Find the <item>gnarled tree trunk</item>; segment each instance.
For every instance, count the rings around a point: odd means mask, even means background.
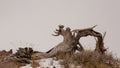
[[[92,28],[80,29],[76,29],[71,31],[71,30],[68,26],[65,30],[63,25],[59,25],[59,29],[56,29],[55,33],[57,34],[55,35],[53,33],[53,36],[56,36],[62,35],[63,37],[63,41],[56,46],[51,49],[45,53],[40,52],[42,53],[36,53],[32,55],[32,59],[36,59],[45,58],[53,57],[59,53],[62,52],[62,53],[66,53],[73,54],[76,50],[83,51],[84,49],[79,41],[81,37],[92,36],[97,38],[95,51],[97,51],[103,54],[104,53],[106,49],[104,47],[103,39],[102,34],[92,29],[96,26],[90,27]],[[79,46],[80,47],[77,46],[78,44]]]

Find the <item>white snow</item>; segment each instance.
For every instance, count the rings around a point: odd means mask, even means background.
[[[48,67],[49,68],[53,68],[54,67],[58,68],[62,68],[62,65],[60,65],[60,60],[55,60],[52,58],[48,58],[44,59],[36,60],[36,63],[37,61],[40,65],[40,66],[36,68],[44,68],[42,67],[47,68]],[[32,68],[31,65],[32,64],[28,64],[25,66],[19,67],[22,68]]]
[[[31,65],[32,64],[28,64],[25,66],[19,67],[22,68],[32,68]]]

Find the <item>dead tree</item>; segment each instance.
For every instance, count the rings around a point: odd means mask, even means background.
[[[84,49],[79,41],[81,37],[92,36],[97,38],[96,46],[95,51],[97,51],[103,54],[106,50],[104,47],[103,38],[102,34],[92,29],[96,26],[90,27],[92,28],[80,29],[76,29],[71,31],[71,30],[68,26],[65,30],[63,25],[59,25],[59,29],[56,29],[55,34],[53,34],[53,36],[57,36],[61,35],[63,37],[63,41],[56,46],[51,49],[45,53],[41,52],[42,53],[36,53],[32,55],[33,60],[34,59],[38,59],[43,58],[53,57],[59,53],[62,52],[63,53],[67,53],[71,54],[75,53],[76,50],[84,51]],[[78,45],[80,46],[77,46]]]
[[[40,59],[42,54],[43,54],[45,58],[46,56],[48,58],[49,57],[53,57],[57,54],[61,52],[64,53],[72,53],[76,50],[74,50],[76,47],[77,42],[76,42],[75,38],[72,34],[71,30],[68,26],[65,30],[63,25],[59,25],[59,29],[56,29],[55,33],[57,34],[52,36],[59,36],[59,35],[63,36],[63,41],[53,48],[47,52],[45,53],[37,53],[32,55],[33,60],[35,58],[39,59],[39,57]],[[43,57],[43,56],[42,55],[42,57]]]

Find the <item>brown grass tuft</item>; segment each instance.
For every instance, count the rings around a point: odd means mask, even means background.
[[[86,50],[88,51],[79,52],[72,55],[65,53],[60,53],[57,55],[57,59],[62,59],[66,62],[68,63],[66,64],[71,64],[80,65],[87,68],[120,68],[118,62],[119,62],[116,58],[115,59],[111,53],[100,54],[100,53],[94,51]]]

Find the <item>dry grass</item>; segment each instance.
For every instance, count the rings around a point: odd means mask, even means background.
[[[59,55],[57,55],[57,59],[62,59],[69,64],[71,64],[71,63],[76,65],[80,65],[86,68],[120,68],[118,62],[120,61],[116,59],[116,57],[115,59],[111,53],[109,53],[101,54],[97,52],[91,51],[87,50],[89,51],[85,51],[77,53],[73,55],[63,53],[59,53]]]
[[[61,59],[65,62],[62,62],[62,66],[63,64],[65,68],[70,68],[70,65],[74,64],[76,66],[82,66],[82,68],[120,68],[120,60],[119,62],[118,58],[114,58],[112,54],[113,53],[106,52],[105,54],[101,54],[97,52],[88,50],[85,51],[81,52],[79,52],[74,54],[66,53],[59,52],[56,56],[57,60]],[[11,53],[3,51],[1,52],[0,53],[0,60],[7,56],[11,54]],[[39,64],[39,63],[33,60],[32,61],[31,66],[34,68],[41,66]],[[20,66],[24,66],[24,63],[18,63],[18,65],[15,61],[14,65],[15,64],[19,66],[20,64]]]

